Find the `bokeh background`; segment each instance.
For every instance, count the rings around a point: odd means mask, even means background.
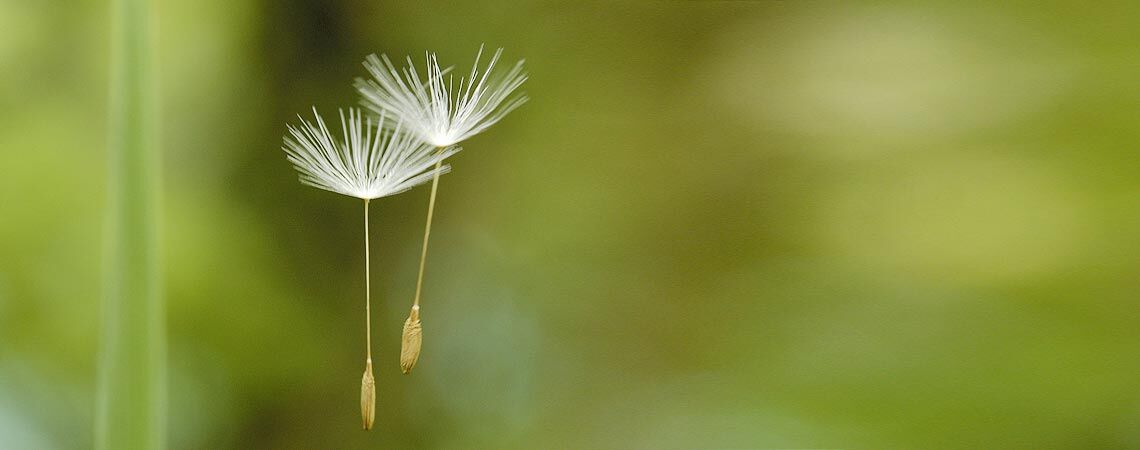
[[[170,337],[170,439],[172,449],[442,448],[449,449],[1057,448],[1140,449],[1140,3],[1088,5],[1039,2],[479,2],[160,0],[159,52],[164,166],[163,234]],[[0,12],[0,449],[70,449],[91,447],[106,179],[109,2],[2,0]],[[369,53],[420,57],[428,49],[465,71],[481,43],[527,61],[529,103],[469,142],[441,183],[425,286],[423,359],[411,377],[398,371],[399,332],[412,296],[428,188],[384,199],[373,206],[374,319],[379,403],[376,430],[359,431],[358,389],[363,357],[361,210],[359,201],[299,185],[280,148],[285,124],[314,105],[327,114],[357,101],[351,83]]]

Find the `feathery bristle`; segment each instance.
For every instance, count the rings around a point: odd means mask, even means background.
[[[359,109],[349,108],[347,120],[342,109],[340,113],[343,137],[340,141],[332,135],[323,119],[314,108],[315,123],[301,119],[300,126],[289,125],[283,149],[298,172],[300,181],[306,185],[363,199],[372,199],[397,194],[432,179],[437,172],[431,168],[439,161],[459,151],[460,147],[449,147],[440,151],[435,147],[421,143],[404,133],[403,125],[397,121],[391,130],[381,128],[370,119],[365,119]],[[440,173],[449,172],[450,166],[441,166]]]
[[[444,77],[451,72],[451,67],[441,68],[434,53],[425,54],[426,81],[422,80],[409,56],[407,66],[401,70],[397,69],[386,55],[369,55],[363,64],[373,77],[369,80],[357,79],[356,86],[362,97],[361,104],[378,116],[390,115],[388,118],[401,120],[423,141],[439,147],[456,144],[489,128],[528,99],[525,95],[511,96],[529,78],[523,69],[524,61],[520,60],[503,75],[490,76],[504,49],[497,49],[486,68],[480,71],[479,63],[483,50],[481,46],[469,75],[458,80],[458,86],[453,76]]]

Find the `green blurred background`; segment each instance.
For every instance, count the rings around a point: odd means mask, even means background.
[[[541,449],[961,448],[1108,449],[1140,447],[1140,5],[955,2],[481,2],[158,0],[162,138],[165,163],[163,231],[170,339],[170,439],[172,449],[440,448]],[[66,449],[91,447],[106,180],[109,2],[2,0],[0,4],[0,393],[0,449]],[[357,101],[351,82],[369,52],[419,56],[429,49],[464,72],[481,42],[527,61],[529,103],[466,144],[441,182],[425,285],[423,358],[411,377],[398,373],[399,332],[411,300],[428,192],[424,187],[373,204],[373,297],[379,404],[375,431],[360,432],[358,398],[363,353],[360,201],[302,186],[280,150],[285,124],[315,105],[327,114]]]

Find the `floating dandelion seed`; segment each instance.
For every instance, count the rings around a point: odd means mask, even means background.
[[[289,125],[283,148],[289,160],[299,173],[299,179],[304,184],[364,200],[364,228],[366,303],[366,362],[361,388],[361,410],[364,430],[372,429],[375,412],[375,393],[372,363],[370,312],[370,266],[368,220],[369,200],[398,194],[448,171],[450,166],[441,166],[442,160],[461,150],[453,146],[441,149],[422,143],[403,132],[402,124],[396,121],[392,130],[374,127],[372,119],[364,119],[360,111],[350,108],[346,119],[344,111],[340,111],[342,139],[336,139],[314,107],[314,123],[301,118],[301,126]],[[378,123],[386,121],[383,115]]]
[[[369,55],[363,64],[372,76],[371,80],[357,79],[356,86],[362,96],[361,104],[376,115],[407,124],[409,132],[415,134],[419,139],[443,150],[489,128],[528,99],[525,95],[511,96],[527,79],[522,59],[501,76],[491,76],[503,50],[497,49],[486,68],[480,71],[479,63],[483,50],[481,46],[468,77],[460,77],[457,86],[450,67],[441,69],[434,53],[426,54],[426,81],[422,80],[409,56],[405,68],[398,70],[386,56]],[[438,175],[433,179],[416,290],[412,308],[404,327],[402,339],[401,368],[404,374],[410,373],[418,360],[422,338],[422,332],[419,316],[419,303],[429,237],[438,183]]]

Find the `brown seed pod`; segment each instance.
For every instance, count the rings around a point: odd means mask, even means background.
[[[422,331],[419,313],[419,305],[413,305],[409,316],[406,320],[403,328],[402,341],[400,360],[401,369],[404,374],[409,374],[416,364],[420,354],[422,342]]]
[[[363,430],[369,430],[373,427],[375,416],[375,386],[371,358],[368,358],[362,380],[361,393],[361,409],[363,425]]]

